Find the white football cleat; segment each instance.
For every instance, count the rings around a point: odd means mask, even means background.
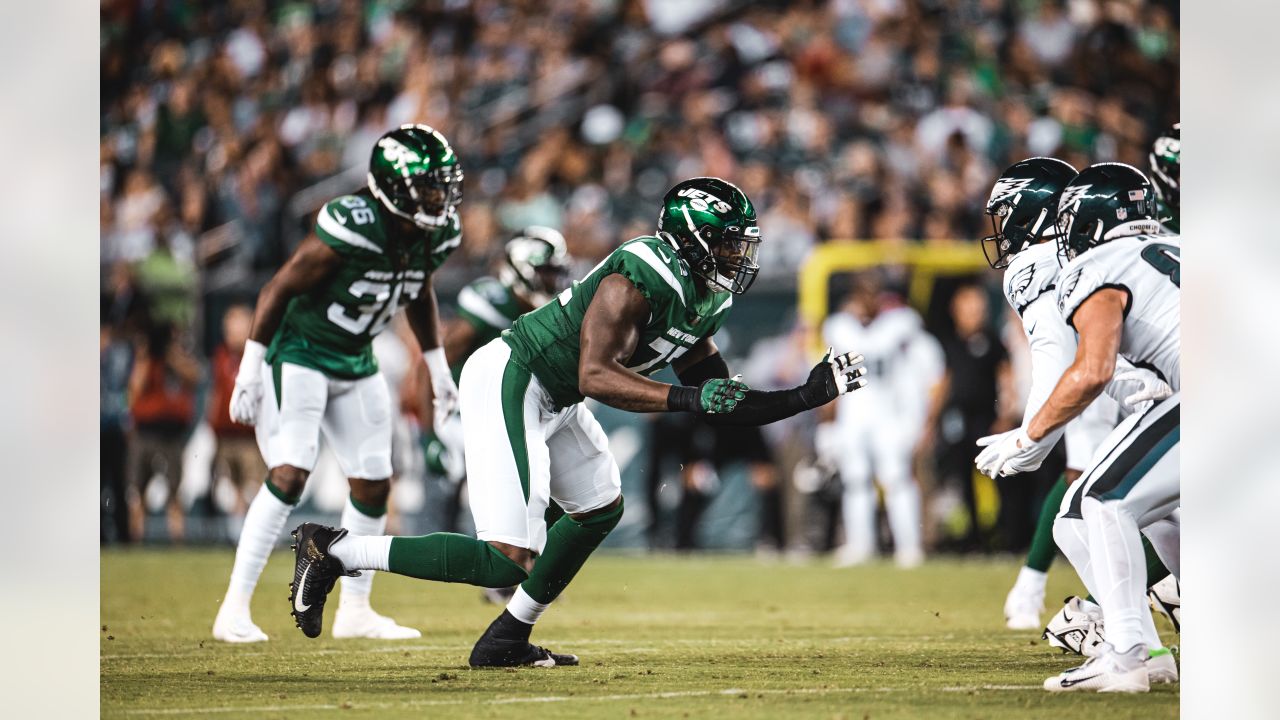
[[[421,632],[416,629],[399,625],[391,618],[378,614],[367,604],[345,604],[340,603],[334,617],[332,632],[333,637],[337,639],[349,639],[358,638],[392,640],[421,638]]]
[[[1080,597],[1071,596],[1064,601],[1064,607],[1051,618],[1042,636],[1052,646],[1087,657],[1092,657],[1097,653],[1097,649],[1105,640],[1103,619],[1099,608],[1095,605],[1084,606]]]
[[[1044,609],[1044,595],[1043,590],[1037,591],[1015,584],[1008,594],[1003,609],[1007,628],[1013,630],[1033,630],[1042,628],[1040,616]]]
[[[215,619],[212,631],[213,637],[220,641],[231,643],[247,643],[264,642],[268,640],[268,636],[253,622],[247,608],[224,600]]]
[[[1149,656],[1145,663],[1147,668],[1150,684],[1170,684],[1179,682],[1179,675],[1176,662],[1171,651],[1166,648],[1161,648],[1149,651]]]
[[[1180,586],[1177,580],[1172,574],[1149,588],[1148,597],[1152,609],[1165,615],[1172,623],[1176,632],[1180,633]]]
[[[875,557],[874,552],[870,550],[860,549],[846,544],[838,547],[834,553],[833,562],[833,567],[838,568],[846,568],[859,566],[868,563]]]
[[[1101,643],[1098,655],[1089,659],[1082,665],[1045,680],[1044,688],[1051,692],[1067,692],[1080,691],[1137,693],[1149,691],[1150,685],[1147,666],[1148,653],[1144,645],[1138,644],[1124,653],[1116,652],[1109,643]]]

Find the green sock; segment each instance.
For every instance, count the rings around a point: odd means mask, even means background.
[[[1147,587],[1154,585],[1171,574],[1165,566],[1146,537],[1143,535],[1142,540],[1146,562],[1147,576]]]
[[[484,541],[456,533],[435,533],[426,536],[410,537],[394,537],[391,542],[388,565],[391,572],[421,579],[463,583],[492,588],[509,587],[525,580],[528,576],[524,569]]]
[[[1048,572],[1057,554],[1057,549],[1053,536],[1053,525],[1068,485],[1064,474],[1054,483],[1044,501],[1025,563],[1027,567],[1040,572]]]
[[[615,508],[580,522],[565,514],[549,528],[547,540],[543,553],[536,561],[528,578],[520,585],[534,601],[545,604],[554,601],[585,563],[588,558],[618,523],[623,513],[623,504],[621,500]]]
[[[1150,587],[1171,574],[1157,555],[1153,547],[1144,535],[1142,541],[1146,563],[1147,573],[1147,587]],[[1089,595],[1086,599],[1096,603],[1092,595]]]

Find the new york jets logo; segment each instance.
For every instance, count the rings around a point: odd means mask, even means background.
[[[1006,200],[1018,194],[1024,190],[1030,185],[1031,178],[1000,178],[994,186],[989,200],[988,205],[994,204],[1001,201]]]
[[[676,196],[689,198],[689,207],[695,210],[705,212],[711,209],[718,213],[728,213],[732,207],[728,202],[700,189],[690,187],[681,189]]]
[[[421,162],[421,156],[392,137],[384,137],[378,141],[378,145],[382,150],[384,159],[391,163],[398,169],[403,170],[409,162]]]

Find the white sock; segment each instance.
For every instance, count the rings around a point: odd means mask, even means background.
[[[517,588],[506,609],[519,621],[529,624],[535,624],[550,605],[541,603],[532,599],[521,587]]]
[[[381,536],[385,532],[386,522],[386,513],[374,518],[365,514],[355,507],[350,497],[348,496],[341,517],[340,526],[348,530],[348,536]],[[340,580],[342,587],[340,603],[354,602],[367,604],[371,590],[374,574],[373,570],[367,570],[357,577],[344,576]]]
[[[361,570],[363,575],[377,570],[389,571],[389,555],[393,536],[360,536],[348,534],[330,546],[329,554],[336,558],[349,570]],[[344,598],[348,592],[344,584]],[[363,600],[368,601],[365,595]]]
[[[903,477],[894,482],[885,484],[885,499],[886,511],[895,546],[895,554],[903,556],[923,557],[923,549],[921,527],[921,500],[918,486],[910,477]]]
[[[1097,587],[1092,593],[1102,607],[1106,623],[1107,641],[1121,652],[1143,642],[1143,614],[1147,613],[1145,560],[1136,520],[1116,501],[1103,502],[1088,496],[1081,505],[1089,535],[1090,552],[1094,559],[1093,572]]]
[[[251,503],[245,517],[238,542],[227,595],[228,600],[243,602],[246,610],[262,571],[271,552],[278,542],[286,521],[293,507],[277,498],[264,483]]]
[[[875,494],[869,478],[863,480],[849,480],[842,497],[842,514],[845,536],[845,544],[851,554],[861,557],[867,557],[875,552]]]
[[[1014,587],[1021,592],[1043,596],[1045,592],[1047,580],[1047,573],[1033,569],[1024,565],[1020,570]]]

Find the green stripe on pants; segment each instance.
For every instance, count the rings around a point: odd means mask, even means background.
[[[1180,434],[1180,427],[1175,427],[1170,433],[1163,438],[1127,473],[1116,487],[1098,496],[1100,500],[1109,500],[1124,499],[1141,478],[1145,476],[1157,462],[1165,456],[1171,448],[1179,442]]]
[[[530,372],[508,360],[503,375],[501,389],[502,410],[508,438],[513,454],[525,500],[528,503],[530,478],[528,454],[523,414],[524,408],[524,397],[531,379]]]
[[[275,394],[275,398],[278,411],[282,406],[282,367],[283,363],[278,360],[271,365],[272,373],[272,377]]]

